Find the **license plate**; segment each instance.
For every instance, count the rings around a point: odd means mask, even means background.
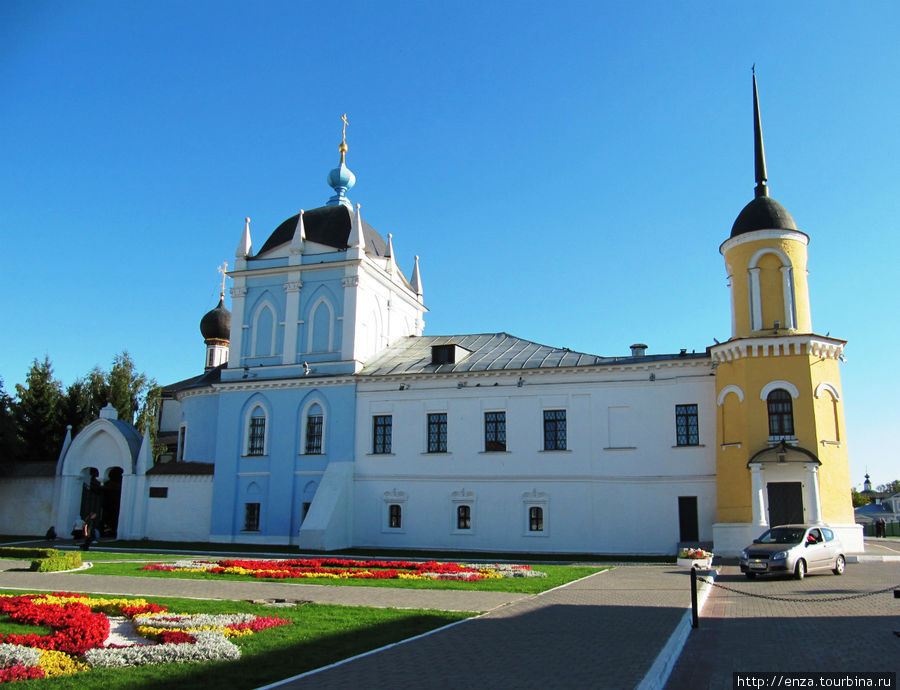
[[[749,569],[754,570],[767,570],[767,564],[763,562],[750,562],[748,565]]]

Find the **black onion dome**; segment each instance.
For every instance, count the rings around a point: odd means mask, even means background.
[[[200,330],[205,340],[230,340],[231,313],[224,305],[224,298],[220,298],[218,305],[212,310],[205,314],[200,321]]]
[[[347,248],[351,227],[351,211],[342,204],[337,204],[304,211],[304,229],[307,240],[316,243],[342,250]],[[291,241],[298,221],[297,213],[279,225],[257,252],[257,256]],[[363,219],[362,225],[366,254],[384,257],[386,250],[386,243],[383,237]]]
[[[798,231],[797,225],[789,212],[779,203],[770,197],[766,196],[758,196],[745,206],[738,216],[733,225],[731,233],[732,238],[742,234],[765,229],[788,230]]]

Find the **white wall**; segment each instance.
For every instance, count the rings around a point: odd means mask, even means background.
[[[655,362],[653,382],[644,368],[612,367],[472,374],[449,377],[410,376],[358,381],[353,541],[355,545],[522,551],[672,554],[679,539],[678,496],[697,496],[701,541],[710,541],[716,507],[714,381],[707,361],[693,361],[661,366]],[[698,404],[700,446],[676,447],[675,405]],[[566,409],[567,450],[543,451],[543,413],[547,409]],[[484,453],[484,411],[506,410],[507,452]],[[426,453],[426,415],[430,412],[448,413],[448,453]],[[372,415],[392,414],[392,455],[372,455]],[[528,506],[543,506],[545,529],[539,535],[527,529]],[[455,509],[460,502],[471,503],[472,529],[456,530]],[[387,506],[394,501],[403,507],[403,525],[398,531],[387,526]],[[629,408],[613,418],[627,420],[611,436],[609,407]],[[401,379],[410,388],[398,391]],[[516,386],[520,374],[525,384]]]
[[[198,476],[166,475],[153,475],[147,477],[148,487],[167,487],[167,498],[146,498],[147,508],[146,537],[151,540],[172,541],[208,541],[210,533],[213,477],[209,475]]]
[[[30,536],[44,535],[52,523],[52,508],[54,484],[54,477],[29,477],[25,478],[4,478],[0,483],[0,534]],[[54,525],[59,536],[65,538],[71,530],[71,524]]]

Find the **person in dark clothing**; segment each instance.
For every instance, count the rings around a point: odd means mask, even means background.
[[[94,531],[96,527],[97,519],[96,513],[91,513],[85,522],[84,529],[84,542],[80,548],[85,551],[88,551],[95,537]]]

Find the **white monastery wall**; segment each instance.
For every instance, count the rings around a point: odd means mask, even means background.
[[[29,536],[44,535],[53,522],[52,515],[54,488],[54,477],[25,477],[21,478],[6,478],[0,481],[0,534],[15,535]],[[71,524],[66,525],[54,525],[59,536],[64,537],[71,531]]]
[[[167,493],[166,497],[151,497],[147,499],[147,515],[145,534],[148,539],[166,541],[209,541],[212,508],[212,495],[213,477],[209,475],[200,476],[155,475],[146,477],[150,491],[166,488]]]

